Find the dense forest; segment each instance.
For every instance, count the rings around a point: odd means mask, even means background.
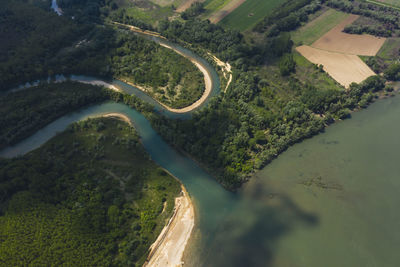
[[[291,0],[286,2],[268,17],[262,20],[253,30],[245,34],[197,19],[196,14],[201,11],[201,5],[195,6],[185,16],[185,20],[162,20],[157,23],[157,30],[165,37],[188,47],[202,55],[212,52],[223,60],[229,62],[233,66],[234,79],[227,92],[212,100],[208,107],[196,113],[192,119],[183,121],[169,120],[156,114],[148,115],[154,126],[165,139],[180,149],[192,155],[215,173],[218,180],[228,188],[234,189],[247,179],[254,170],[259,169],[292,144],[322,131],[324,127],[335,120],[347,118],[352,110],[365,107],[376,97],[378,91],[391,92],[391,87],[385,86],[385,79],[397,79],[398,75],[397,64],[390,68],[383,77],[371,77],[359,85],[353,84],[350,90],[345,90],[324,73],[321,67],[311,64],[293,50],[293,43],[288,32],[305,23],[312,14],[326,5],[349,12],[367,14],[363,11],[366,4],[352,1],[350,8],[345,0],[322,1],[300,0]],[[169,88],[175,74],[186,74],[182,69],[169,69],[166,63],[174,59],[171,53],[170,57],[154,44],[123,31],[105,27],[92,26],[90,33],[72,51],[61,49],[58,65],[88,73],[95,72],[99,75],[118,77],[149,86]],[[140,26],[142,22],[134,16],[121,11],[112,1],[87,1],[98,4],[100,12],[90,21],[109,20]],[[392,17],[395,11],[373,7],[368,16],[396,27],[397,19]],[[112,95],[111,99],[128,102],[135,98],[122,95]],[[163,93],[157,90],[153,95],[167,98],[174,94],[167,91]],[[74,7],[80,9],[81,2],[66,1],[72,11]],[[105,62],[97,59],[98,55],[114,55]],[[171,74],[167,82],[166,72]],[[382,65],[383,72],[388,65]],[[145,28],[154,29],[149,24]],[[146,63],[138,59],[147,59]],[[109,49],[115,54],[108,54]]]
[[[150,161],[134,129],[126,123],[111,118],[87,120],[74,124],[40,148],[22,157],[10,160],[0,159],[0,190],[2,194],[0,201],[0,229],[1,243],[0,256],[2,265],[7,266],[37,265],[96,266],[141,266],[146,258],[150,244],[154,241],[171,215],[174,205],[174,198],[180,193],[180,185],[176,180]]]
[[[0,109],[2,116],[0,119],[0,148],[14,144],[29,136],[49,123],[62,116],[83,107],[107,101],[121,102],[149,116],[153,111],[153,106],[142,101],[138,98],[134,96],[97,86],[68,81],[61,83],[42,83],[35,87],[24,90],[2,95],[0,97],[1,108]]]
[[[351,111],[366,107],[379,96],[390,95],[393,88],[386,82],[400,80],[399,49],[392,54],[363,59],[377,71],[382,72],[383,76],[372,76],[360,84],[353,84],[346,90],[330,78],[321,67],[310,63],[294,50],[289,32],[305,23],[313,13],[327,6],[365,16],[380,23],[379,31],[373,32],[372,26],[361,28],[356,24],[346,30],[382,34],[396,34],[399,27],[398,12],[356,1],[334,0],[323,1],[289,0],[249,31],[242,33],[197,19],[204,6],[198,3],[176,20],[160,20],[155,28],[120,8],[117,0],[59,0],[67,16],[59,16],[49,11],[49,1],[0,0],[0,91],[5,91],[22,83],[60,74],[84,74],[98,77],[123,79],[145,87],[152,97],[172,107],[183,107],[198,99],[204,88],[203,77],[193,64],[175,53],[128,31],[102,23],[112,20],[158,31],[170,40],[186,46],[201,55],[212,53],[233,66],[233,80],[227,91],[212,99],[208,105],[186,120],[169,119],[155,112],[153,107],[134,96],[95,86],[71,82],[57,83],[42,83],[30,89],[0,95],[0,149],[20,141],[52,121],[72,111],[89,105],[106,101],[121,102],[143,113],[162,137],[179,150],[192,156],[208,169],[226,189],[235,190],[254,173],[295,143],[319,133],[329,124],[351,116]],[[88,120],[74,124],[40,148],[24,156],[13,159],[0,159],[0,262],[6,266],[27,265],[142,266],[149,248],[172,213],[174,199],[180,192],[179,183],[150,160],[133,128],[126,123],[112,118]]]
[[[0,95],[0,112],[2,115],[0,118],[0,149],[8,145],[12,145],[34,133],[56,119],[66,114],[88,105],[105,101],[107,97],[103,90],[94,86],[79,83],[65,82],[66,83],[49,84],[45,83],[33,88],[18,92]]]
[[[0,36],[2,40],[0,50],[0,89],[6,90],[23,83],[54,76],[56,74],[83,74],[106,78],[118,78],[132,82],[146,88],[148,93],[159,101],[174,108],[179,108],[187,106],[199,99],[204,89],[204,80],[201,72],[187,59],[149,40],[139,37],[128,31],[114,29],[87,23],[78,23],[63,16],[58,16],[39,7],[27,5],[22,1],[14,0],[4,5],[2,20],[0,24]]]

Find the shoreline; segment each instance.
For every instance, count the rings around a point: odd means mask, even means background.
[[[117,79],[129,85],[137,88],[142,91],[167,110],[174,113],[186,113],[194,110],[201,106],[207,99],[211,93],[212,89],[212,81],[210,75],[206,69],[206,68],[196,61],[195,61],[190,58],[186,57],[184,58],[187,58],[203,73],[204,77],[205,85],[205,89],[201,97],[193,103],[190,105],[186,107],[177,109],[176,108],[172,108],[161,102],[155,98],[151,97],[145,87],[133,83],[125,79],[119,78]],[[176,52],[180,55],[180,53],[174,50]],[[118,89],[113,89],[116,90],[120,90]],[[160,45],[163,46],[165,45]]]
[[[194,226],[194,206],[183,184],[181,182],[182,195],[175,199],[175,205],[173,214],[170,219],[161,232],[154,243],[150,247],[150,251],[145,263],[144,262],[143,267],[162,266],[183,266],[183,261],[182,261],[184,252],[192,233]]]
[[[163,47],[170,49],[192,62],[203,74],[205,83],[205,88],[203,93],[201,97],[189,106],[182,108],[172,108],[162,103],[154,98],[152,98],[166,109],[171,112],[178,113],[186,113],[192,111],[200,106],[204,103],[211,93],[212,89],[212,82],[211,75],[203,65],[195,59],[175,49],[171,46],[165,43],[159,42],[158,44]],[[113,24],[128,27],[131,31],[136,32],[147,35],[152,36],[158,37],[166,40],[166,38],[162,36],[158,33],[149,31],[144,31],[137,27],[116,22],[112,22]],[[147,92],[142,86],[138,86],[132,83],[125,80],[121,80],[124,82],[141,90],[147,94]]]
[[[100,115],[100,117],[113,118],[119,119],[127,123],[131,126],[133,126],[133,125],[132,121],[129,118],[129,117],[123,114],[119,113],[105,113],[107,114]]]
[[[161,266],[183,266],[183,261],[182,261],[186,247],[194,229],[195,219],[195,211],[193,203],[186,189],[180,180],[166,170],[164,169],[166,171],[177,180],[181,185],[181,195],[175,199],[174,211],[167,224],[165,225],[155,241],[149,248],[150,252],[143,266],[144,267]],[[120,113],[114,112],[101,115],[99,117],[116,118],[128,123],[129,125],[133,126],[133,124],[129,117]]]

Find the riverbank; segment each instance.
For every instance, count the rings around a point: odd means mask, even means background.
[[[112,118],[116,118],[121,120],[127,123],[132,126],[133,125],[131,121],[128,116],[118,113],[108,113],[103,115],[100,117]]]
[[[182,188],[181,196],[176,198],[175,201],[174,211],[172,216],[155,241],[150,247],[150,252],[144,266],[183,266],[182,260],[183,254],[194,227],[194,207],[188,193],[183,185],[181,183],[181,190]],[[101,115],[101,116],[121,119],[131,125],[132,123],[128,116],[120,113],[109,113]]]
[[[170,49],[189,60],[201,71],[204,77],[205,85],[205,89],[201,97],[196,101],[187,107],[176,109],[168,106],[155,99],[156,101],[166,109],[171,112],[178,113],[185,113],[190,112],[199,107],[204,103],[211,93],[212,89],[212,81],[210,73],[207,71],[206,67],[202,65],[199,61],[185,54],[166,43],[159,42],[160,46]],[[129,25],[116,22],[110,22],[113,24],[125,27],[134,32],[147,35],[157,37],[166,40],[166,38],[162,36],[158,33],[149,31],[141,30],[140,28]],[[147,93],[147,91],[145,88],[129,82],[123,79],[122,81],[143,91]]]
[[[173,215],[166,226],[165,226],[155,242],[151,246],[149,255],[143,267],[162,266],[183,266],[182,258],[185,249],[194,227],[194,208],[190,198],[184,186],[182,184],[182,196],[175,199],[175,206]]]
[[[211,93],[212,89],[212,82],[210,74],[208,72],[205,67],[204,67],[199,63],[189,58],[192,63],[196,65],[203,74],[204,75],[205,85],[205,89],[203,94],[200,99],[188,106],[183,108],[178,109],[172,108],[154,98],[153,99],[167,110],[174,113],[181,113],[179,114],[190,112],[196,109],[202,105],[204,103]],[[148,92],[145,87],[135,84],[125,79],[120,78],[121,81],[131,86],[135,87],[139,89],[145,93],[148,94]],[[174,51],[176,52],[180,54],[178,51]],[[165,45],[160,44],[163,46]]]

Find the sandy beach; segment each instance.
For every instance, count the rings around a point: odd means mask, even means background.
[[[121,92],[121,90],[115,86],[113,85],[100,80],[89,81],[81,80],[74,80],[72,81],[77,81],[81,83],[94,85],[97,86],[101,86],[117,91]]]
[[[197,108],[207,99],[211,92],[212,86],[212,82],[211,77],[206,68],[196,60],[194,58],[188,57],[179,51],[167,44],[160,43],[160,45],[164,47],[172,50],[184,57],[188,59],[203,73],[205,82],[205,89],[203,95],[196,101],[192,104],[184,108],[176,109],[168,106],[156,100],[158,103],[168,110],[175,113],[186,113],[191,111]],[[131,30],[135,32],[140,32],[140,33],[158,37],[166,39],[163,37],[157,33],[149,31],[144,31],[139,28],[132,26],[116,22],[111,22],[114,24],[127,27]],[[145,92],[147,91],[142,87],[135,84],[124,81],[125,82]]]
[[[182,195],[176,198],[174,212],[167,225],[165,226],[155,242],[151,246],[149,255],[143,267],[165,267],[169,266],[174,267],[183,265],[182,259],[185,248],[193,230],[194,226],[194,208],[190,198],[186,190],[182,184]]]
[[[231,65],[222,61],[214,55],[210,53],[208,53],[213,59],[216,64],[223,69],[222,70],[225,79],[228,79],[227,83],[224,90],[224,94],[226,92],[229,86],[232,81],[232,77],[233,78]],[[229,79],[228,77],[229,75]]]
[[[180,185],[182,190],[181,195],[175,199],[174,213],[155,241],[150,247],[150,252],[146,261],[143,267],[165,267],[170,266],[174,267],[179,266],[183,266],[182,257],[191,234],[194,227],[194,207],[188,194],[184,186]],[[100,116],[103,117],[111,117],[120,119],[132,125],[132,123],[128,116],[120,113],[107,113]]]
[[[132,124],[131,120],[127,116],[120,113],[108,113],[100,116],[102,117],[106,117],[117,118],[123,121],[128,123],[129,125],[133,125]]]

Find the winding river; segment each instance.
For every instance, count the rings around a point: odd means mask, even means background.
[[[107,113],[120,113],[129,117],[140,135],[144,146],[154,161],[180,179],[192,197],[196,208],[196,228],[185,256],[185,266],[308,266],[312,267],[327,266],[397,266],[400,261],[400,232],[399,228],[400,214],[398,207],[400,200],[400,151],[400,97],[396,97],[376,102],[367,109],[353,114],[353,118],[330,126],[325,133],[293,146],[257,174],[236,195],[225,191],[213,178],[190,159],[176,152],[158,136],[144,116],[124,105],[110,102],[86,108],[58,119],[16,146],[0,152],[0,156],[9,157],[25,153],[41,145],[72,122]],[[183,115],[170,114],[160,107],[155,107],[168,116],[178,117]],[[115,80],[114,82],[128,91],[133,89]]]
[[[236,194],[228,193],[192,160],[176,152],[159,137],[150,124],[141,114],[123,104],[109,103],[93,106],[60,118],[18,145],[14,150],[2,151],[0,155],[9,157],[34,149],[73,122],[111,112],[124,114],[132,120],[142,140],[144,146],[154,161],[165,168],[182,181],[193,199],[196,209],[196,228],[185,261],[190,266],[396,266],[400,260],[398,252],[400,241],[398,202],[400,204],[400,167],[398,163],[400,147],[398,135],[400,128],[400,98],[394,97],[374,104],[366,110],[353,114],[353,118],[330,126],[325,133],[294,146],[256,175]]]

